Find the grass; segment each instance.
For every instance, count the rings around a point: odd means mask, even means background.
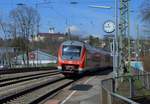
[[[143,86],[143,81],[141,80],[137,77],[135,77],[133,81],[134,81],[134,95],[137,96],[145,96],[150,95],[150,90],[146,89],[144,85]],[[125,77],[127,78],[125,78],[121,81],[122,80],[118,81],[118,86],[117,93],[123,96],[128,97],[130,96],[130,85],[129,78]]]
[[[49,63],[48,66],[56,67],[57,65],[57,63]]]

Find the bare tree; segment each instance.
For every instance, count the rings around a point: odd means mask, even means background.
[[[150,24],[150,0],[145,0],[142,2],[141,9],[141,16],[143,21],[145,25],[141,28],[144,28],[142,29],[143,33],[144,34],[142,38],[144,38],[140,40],[142,50],[141,48],[141,51],[142,55],[145,55],[146,52],[147,57],[149,53],[150,41],[150,34],[149,36],[150,30],[149,32]]]
[[[141,10],[142,20],[146,21],[147,23],[147,21],[150,22],[150,0],[144,0],[141,6]]]
[[[19,46],[23,53],[26,53],[27,59],[27,65],[29,65],[29,59],[28,55],[29,51],[29,38],[32,38],[30,37],[37,34],[38,26],[40,19],[40,17],[37,11],[33,8],[26,5],[18,5],[17,8],[16,8],[10,12],[10,15],[12,27],[11,29],[13,34],[12,34],[14,37],[15,39],[16,37],[21,40],[23,41],[17,41],[22,43],[17,43],[22,45],[19,45]]]
[[[1,47],[5,47],[6,51],[6,53],[2,55],[4,57],[1,57],[4,62],[5,59],[5,63],[9,65],[9,67],[11,62],[10,61],[10,55],[8,53],[8,48],[9,44],[8,40],[10,40],[8,38],[10,35],[9,29],[11,28],[9,28],[10,24],[2,19],[2,16],[0,16],[1,17],[0,20],[0,30],[2,33],[4,37],[4,40],[2,44],[4,45]],[[2,42],[2,41],[1,40],[1,42]]]
[[[0,29],[2,33],[3,33],[5,38],[7,38],[10,34],[9,30],[10,28],[9,29],[10,24],[7,22],[5,22],[1,17],[0,19]]]

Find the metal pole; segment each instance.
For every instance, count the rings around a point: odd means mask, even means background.
[[[130,91],[130,98],[133,98],[135,94],[134,87],[134,81],[132,76],[130,76],[129,79]]]
[[[71,40],[71,34],[70,27],[68,27],[68,39]]]
[[[130,20],[129,11],[129,2],[127,2],[128,10],[128,18],[127,16],[128,22],[128,55],[129,61],[128,59],[129,63],[129,70],[131,74],[131,51],[130,38],[130,23],[129,18]]]
[[[136,52],[137,56],[137,61],[140,61],[140,50],[139,37],[139,26],[137,22],[136,26],[137,25],[136,27],[137,31],[137,50],[136,48],[137,54]]]
[[[37,18],[37,35],[39,32],[39,22]],[[38,4],[37,0],[36,0],[36,4],[35,5],[37,13],[38,11]]]
[[[124,27],[126,23],[126,12],[125,14],[123,8],[125,4],[126,3],[122,0],[120,0],[120,25],[121,25],[119,37],[119,52],[118,63],[119,65],[118,66],[120,70],[119,73],[121,76],[123,73],[123,60],[126,59],[122,56],[124,56],[124,53],[122,53],[126,50],[124,49],[125,47],[124,43],[123,45],[123,40],[126,40],[124,39],[126,35],[126,28]],[[124,9],[126,9],[125,7]]]
[[[115,78],[117,75],[118,77],[118,0],[115,0],[115,34],[114,43],[113,54],[114,52],[113,57],[113,70]]]
[[[130,60],[130,56],[131,58],[130,52],[131,54],[130,45],[130,31],[129,27],[130,29],[129,24],[130,26],[129,19],[129,0],[119,0],[120,2],[120,28],[119,26],[120,31],[118,32],[120,32],[119,37],[119,63],[118,61],[119,65],[119,74],[121,75],[123,74],[125,61],[128,61],[128,69],[131,73]],[[126,42],[127,41],[127,44],[123,44]],[[126,38],[127,36],[127,39]]]

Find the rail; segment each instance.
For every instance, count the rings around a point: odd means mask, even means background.
[[[142,72],[143,73],[139,73],[139,75],[129,76],[122,76],[114,78],[110,78],[102,81],[102,104],[140,104],[138,103],[133,100],[137,100],[138,97],[147,96],[149,96],[150,94],[150,73],[146,73]]]
[[[0,75],[3,74],[15,73],[24,72],[38,71],[45,70],[54,70],[58,68],[51,66],[48,67],[29,67],[15,68],[10,68],[0,69]]]

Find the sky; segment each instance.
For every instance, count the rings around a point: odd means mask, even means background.
[[[40,32],[48,32],[49,27],[54,27],[56,32],[66,33],[68,27],[72,28],[71,29],[71,32],[75,34],[79,34],[81,36],[85,36],[92,35],[100,37],[103,37],[103,35],[107,35],[107,33],[105,33],[103,29],[103,25],[105,21],[110,20],[115,21],[115,0],[0,0],[0,14],[5,21],[9,21],[9,13],[11,10],[16,8],[18,3],[22,3],[29,6],[35,7],[39,13],[41,18],[40,25]],[[133,37],[136,36],[135,27],[135,26],[138,20],[139,23],[139,11],[141,3],[144,0],[130,0],[130,10],[132,11],[130,14],[130,29],[130,33]],[[89,5],[105,6],[109,6],[113,7],[111,9],[93,8],[89,7]],[[78,2],[75,4],[71,4],[71,2]]]

